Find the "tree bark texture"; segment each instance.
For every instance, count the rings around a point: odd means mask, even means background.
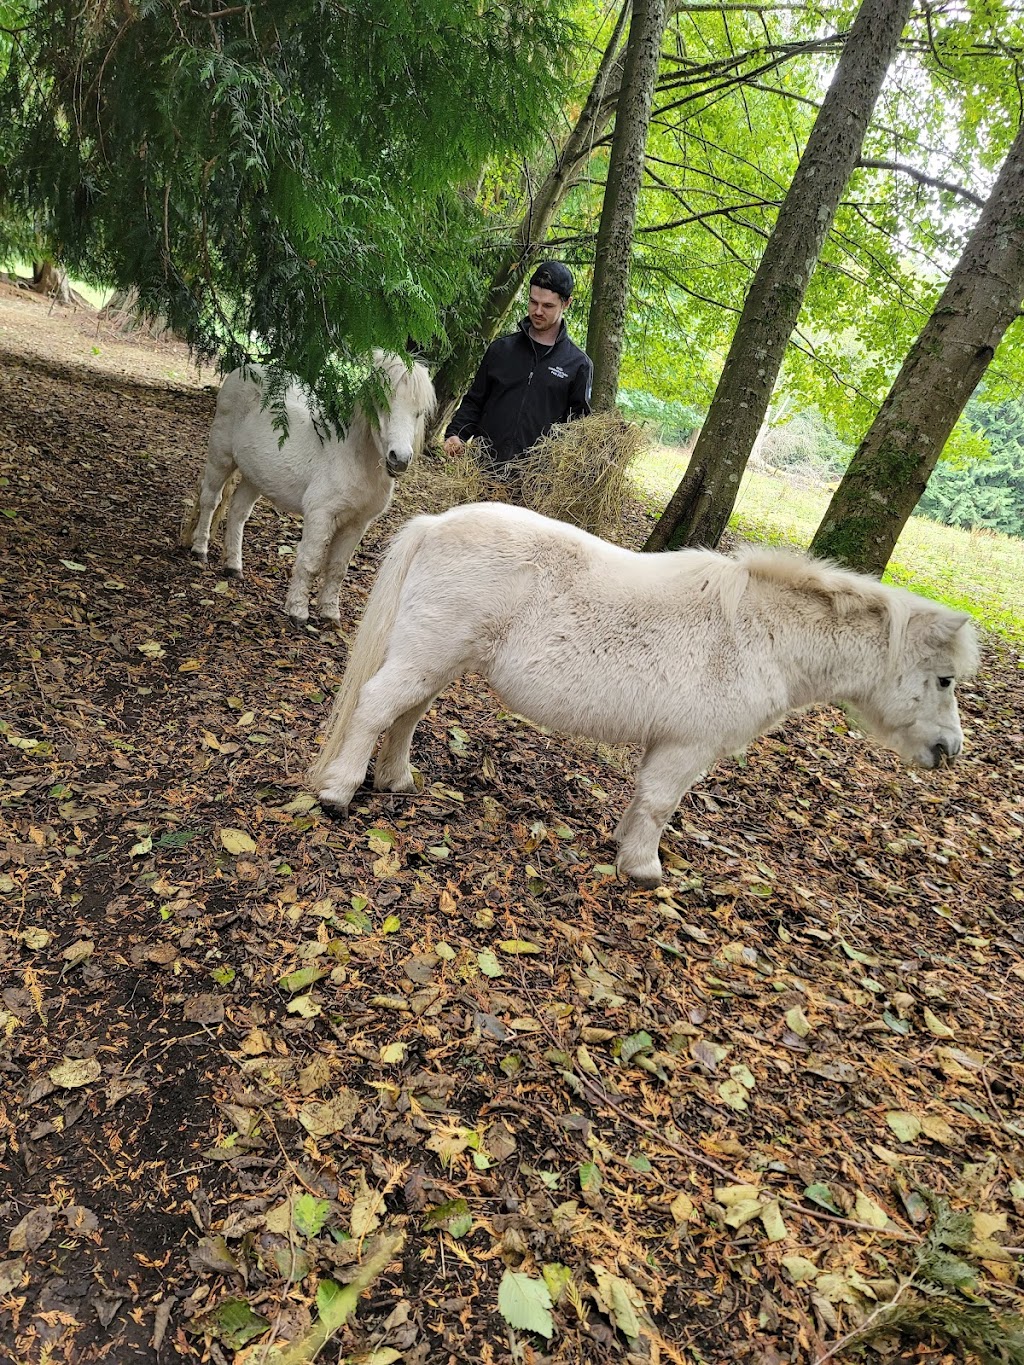
[[[949,435],[1024,300],[1024,128],[1022,124],[975,227],[939,301],[904,362],[883,405],[858,448],[813,539],[811,552],[835,559],[860,571],[882,573],[905,523],[914,510]]]
[[[875,103],[912,7],[912,0],[863,0],[745,301],[712,404],[683,479],[644,546],[648,550],[717,544],[728,522],[751,449],[766,414],[774,386],[811,277],[846,184],[857,162]]]
[[[592,405],[596,411],[610,410],[615,404],[621,362],[633,240],[654,93],[660,64],[661,44],[666,22],[666,0],[634,0],[605,192],[597,238],[587,348],[594,365]]]

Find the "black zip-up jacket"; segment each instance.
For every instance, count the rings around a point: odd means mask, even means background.
[[[536,343],[529,334],[529,319],[523,319],[515,332],[495,340],[487,349],[473,383],[448,426],[445,436],[480,437],[486,444],[486,460],[493,465],[506,466],[518,460],[553,425],[587,415],[590,409],[593,368],[590,358],[570,339],[563,319],[556,341],[549,348]]]

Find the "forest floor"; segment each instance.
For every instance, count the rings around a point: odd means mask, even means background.
[[[871,1360],[950,1362],[975,1358],[956,1337],[988,1338],[990,1361],[1024,1359],[1010,1319],[1021,1310],[1024,1239],[1024,668],[1012,648],[989,637],[980,676],[960,692],[967,750],[958,766],[920,775],[851,731],[840,711],[805,714],[713,772],[687,795],[663,843],[668,881],[655,894],[616,880],[610,834],[628,798],[630,756],[549,735],[506,713],[481,681],[470,678],[441,697],[416,736],[423,791],[412,797],[359,796],[346,822],[326,818],[301,783],[347,653],[343,634],[294,629],[280,611],[297,526],[262,506],[250,522],[241,588],[175,553],[183,500],[198,474],[215,395],[174,344],[116,340],[90,319],[0,286],[0,1237],[0,1358],[26,1365],[63,1362],[306,1361],[332,1332],[320,1360],[371,1362],[747,1362],[799,1365],[848,1358],[844,1338],[867,1321]],[[341,599],[346,633],[357,621],[394,513],[364,541]]]

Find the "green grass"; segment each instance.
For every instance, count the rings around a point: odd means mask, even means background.
[[[999,633],[1016,645],[1024,646],[1024,541],[993,532],[948,527],[916,516],[906,524],[884,576],[885,580],[971,613],[981,626]],[[830,490],[807,479],[747,469],[729,525],[739,536],[764,543],[807,548],[828,504]],[[633,471],[641,501],[655,513],[663,508],[684,474],[688,456],[680,450],[664,447],[651,450],[637,462]]]

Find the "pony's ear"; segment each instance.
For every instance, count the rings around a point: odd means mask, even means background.
[[[976,655],[977,649],[974,633],[973,618],[966,612],[948,609],[924,610],[915,617],[910,629],[923,650],[936,651],[950,646],[959,634],[957,645],[965,654]]]

